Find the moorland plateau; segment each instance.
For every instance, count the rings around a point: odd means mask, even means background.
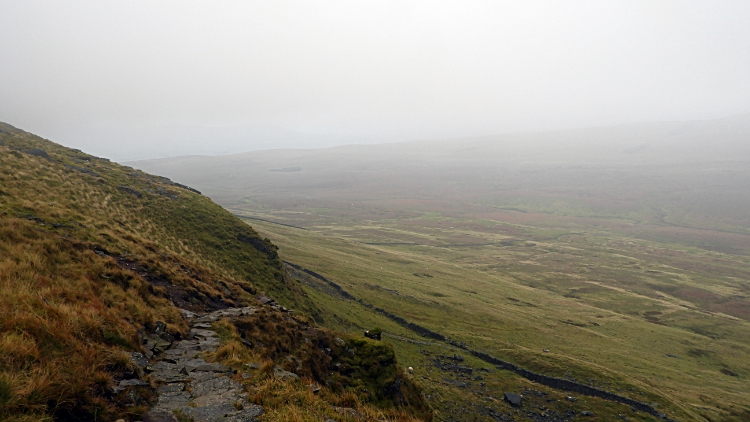
[[[750,184],[750,115],[707,121],[649,123],[543,133],[525,133],[479,138],[338,147],[315,150],[273,150],[223,156],[193,156],[137,162],[129,165],[191,185],[248,223],[279,247],[278,253],[301,292],[320,309],[313,317],[328,328],[358,332],[378,325],[402,364],[413,367],[438,420],[657,420],[660,416],[682,421],[750,421]],[[648,405],[651,412],[620,402],[550,387],[486,359],[483,353],[530,371],[606,391]],[[516,409],[503,402],[504,392],[524,394],[524,405]]]

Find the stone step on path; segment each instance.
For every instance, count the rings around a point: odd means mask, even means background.
[[[230,368],[218,363],[210,363],[199,357],[201,353],[216,351],[220,343],[217,333],[211,329],[211,323],[225,317],[233,318],[254,313],[255,307],[225,309],[200,316],[187,310],[182,310],[183,316],[188,320],[191,330],[189,339],[174,342],[161,354],[156,357],[157,362],[144,368],[146,372],[150,372],[153,380],[160,384],[157,390],[157,403],[144,417],[144,422],[178,422],[177,413],[198,422],[255,422],[264,411],[263,407],[249,402],[247,394],[241,384],[229,377],[234,374]]]

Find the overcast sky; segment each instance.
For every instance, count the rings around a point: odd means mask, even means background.
[[[642,121],[706,119],[750,112],[750,1],[452,1],[297,1],[230,2],[102,1],[1,1],[0,6],[0,120],[67,145],[120,160],[197,153],[221,153],[280,147],[315,147],[336,144],[453,137],[580,127]]]

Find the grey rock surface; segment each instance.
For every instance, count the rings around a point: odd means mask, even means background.
[[[217,333],[211,329],[210,323],[221,318],[247,315],[253,312],[255,308],[235,308],[218,311],[202,316],[183,310],[183,315],[191,324],[191,338],[171,343],[162,353],[156,355],[159,361],[145,368],[150,371],[153,380],[163,384],[157,388],[157,404],[144,416],[144,422],[176,422],[176,413],[187,416],[197,422],[255,422],[264,412],[263,407],[249,402],[242,384],[228,377],[233,374],[232,369],[222,364],[207,362],[199,356],[203,351],[214,351],[221,344]],[[158,349],[155,341],[153,346],[154,350]]]
[[[99,174],[87,168],[74,166],[70,165],[65,165],[64,167],[69,170],[73,170],[82,173],[90,175],[94,177],[99,177]],[[49,158],[48,156],[44,158]]]
[[[274,377],[275,377],[282,380],[290,379],[294,380],[298,380],[301,378],[296,374],[288,371],[282,370],[284,369],[279,366],[278,365],[274,367]]]
[[[39,157],[44,158],[50,160],[50,157],[45,150],[41,149],[21,149],[20,151],[30,155]]]
[[[517,407],[521,407],[522,405],[523,397],[520,395],[515,393],[505,392],[504,395],[504,399],[512,405],[512,406]]]

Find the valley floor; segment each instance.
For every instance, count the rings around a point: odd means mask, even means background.
[[[746,420],[749,416],[750,390],[744,380],[750,373],[750,349],[743,280],[749,279],[747,257],[649,239],[643,232],[659,232],[659,227],[632,227],[622,221],[602,220],[584,227],[580,221],[529,216],[507,211],[480,215],[415,212],[406,217],[365,222],[338,215],[333,210],[305,209],[294,212],[254,212],[248,222],[279,246],[282,258],[328,279],[358,299],[475,349],[537,372],[590,385],[649,404],[677,420]],[[465,404],[502,402],[503,392],[544,391],[536,396],[559,398],[534,404],[537,414],[551,410],[563,413],[569,409],[562,393],[544,388],[472,357],[456,346],[424,338],[359,303],[341,298],[328,286],[307,283],[307,291],[331,311],[327,325],[354,330],[382,326],[404,365],[412,366],[425,383],[442,420],[467,420],[480,414],[487,420],[495,420],[487,406],[476,408]],[[653,417],[621,405],[586,397],[592,413],[643,420]],[[462,354],[474,372],[488,366],[493,375],[480,373],[481,382],[444,369],[445,355]],[[234,214],[248,213],[248,208],[238,207]],[[466,417],[452,414],[460,407]],[[509,410],[506,403],[497,409]]]

